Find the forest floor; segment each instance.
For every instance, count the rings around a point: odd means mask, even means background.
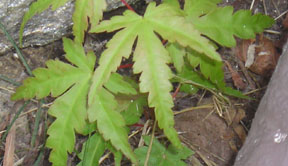
[[[288,9],[288,0],[267,0],[257,1],[252,5],[250,0],[227,0],[220,5],[233,5],[235,10],[246,9],[250,9],[255,13],[261,12],[274,18],[277,22],[270,29],[257,36],[256,40],[237,40],[237,46],[231,49],[221,48],[219,51],[225,63],[225,79],[227,84],[255,99],[256,100],[246,100],[229,97],[229,103],[221,102],[217,100],[213,94],[203,90],[194,95],[179,92],[175,98],[175,106],[172,111],[175,111],[175,127],[179,134],[182,142],[196,153],[186,160],[187,164],[193,166],[232,166],[238,151],[241,147],[246,137],[259,102],[264,93],[278,58],[287,39],[288,23],[288,16],[286,17],[285,13]],[[15,145],[15,165],[21,165],[25,166],[32,165],[36,161],[40,151],[44,153],[40,161],[41,165],[50,165],[47,158],[49,152],[46,148],[43,152],[41,148],[31,148],[31,141],[38,105],[37,101],[33,101],[23,110],[16,122],[15,137],[11,138]],[[16,86],[0,79],[0,138],[4,135],[6,130],[18,109],[23,105],[24,101],[16,102],[10,101],[10,96],[14,93]],[[45,66],[45,61],[56,58],[63,59],[62,41],[56,41],[48,45],[40,47],[31,47],[23,49],[22,51],[29,64],[32,69]],[[17,82],[21,82],[27,75],[22,64],[16,56],[14,52],[10,52],[5,55],[0,56],[0,73]],[[49,118],[46,110],[42,115],[36,139],[34,144],[38,147],[43,144],[45,137],[46,122]],[[247,50],[256,44],[255,59],[253,64],[248,68],[244,67],[247,57],[251,56]],[[78,160],[76,154],[72,154],[69,158],[69,165],[76,165]],[[0,149],[0,166],[5,152],[5,145],[1,140]],[[102,161],[102,165],[113,165],[113,159],[111,156]],[[138,144],[141,134],[141,132],[130,140],[131,144]],[[79,149],[85,138],[79,137],[75,149]],[[49,109],[50,104],[44,104],[43,110]],[[120,69],[124,72],[130,72],[131,69]],[[101,42],[107,40],[107,38],[96,39]],[[265,56],[257,55],[261,52],[266,52]],[[89,48],[89,35],[86,44]],[[52,97],[46,100],[52,102]],[[129,163],[123,163],[123,165],[129,165]]]

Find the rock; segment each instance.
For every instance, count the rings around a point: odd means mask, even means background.
[[[50,9],[45,10],[44,12],[36,15],[29,20],[25,27],[23,37],[23,47],[32,46],[39,46],[47,44],[59,39],[66,35],[71,33],[72,21],[72,15],[74,7],[74,2],[70,1],[63,6],[54,11]],[[19,36],[19,31],[23,16],[28,11],[29,7],[34,0],[0,0],[0,19],[2,23],[6,28],[8,32],[18,44]],[[12,45],[7,39],[0,29],[0,55],[2,55],[11,49]],[[107,6],[107,11],[110,11],[124,5],[120,0],[107,0],[108,8]],[[135,0],[125,0],[129,3],[135,2]]]
[[[276,68],[273,74],[265,94],[261,101],[257,111],[247,138],[242,148],[239,152],[236,159],[234,166],[288,166],[288,127],[287,129],[288,121],[288,92],[287,88],[288,78],[288,43],[286,43],[286,46],[284,46],[283,52],[279,60]]]

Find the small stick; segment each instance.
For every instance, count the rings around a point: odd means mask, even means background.
[[[151,152],[152,148],[153,141],[155,136],[156,122],[155,120],[153,127],[152,134],[148,149],[145,161],[144,166],[148,166],[148,164]]]

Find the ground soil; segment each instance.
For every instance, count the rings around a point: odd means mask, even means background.
[[[188,95],[184,93],[178,93],[175,99],[175,104],[174,111],[179,113],[175,117],[176,122],[175,127],[179,133],[182,141],[185,145],[195,151],[195,155],[186,160],[188,165],[203,166],[232,166],[236,155],[246,137],[259,102],[265,91],[265,88],[269,81],[270,74],[256,74],[249,69],[243,67],[245,62],[241,61],[243,57],[239,57],[239,49],[245,52],[245,46],[249,46],[249,42],[245,44],[242,40],[238,40],[237,48],[231,49],[221,48],[219,51],[223,59],[228,62],[225,67],[225,77],[227,84],[235,88],[239,88],[244,93],[250,93],[248,95],[256,100],[248,100],[229,98],[231,103],[222,103],[221,108],[217,107],[217,98],[208,92],[201,91],[195,95]],[[31,136],[35,120],[37,102],[32,102],[25,109],[16,122],[15,153],[15,160],[16,164],[25,166],[33,164],[37,158],[40,148],[35,149],[30,147]],[[33,47],[22,49],[24,55],[32,69],[45,66],[45,60],[57,58],[63,60],[62,41],[56,41],[48,45],[41,47]],[[6,129],[15,113],[24,101],[16,103],[10,100],[10,96],[17,87],[0,79],[0,138],[4,134]],[[20,62],[13,51],[0,56],[0,74],[19,82],[28,76],[23,65]],[[282,23],[286,15],[278,18],[276,24],[268,30],[274,30],[263,34],[269,41],[274,53],[267,58],[278,57],[281,53],[282,46],[285,42],[287,33]],[[267,14],[275,19],[288,9],[288,0],[264,0],[255,2],[252,8],[253,13],[259,12]],[[90,46],[98,43],[96,51],[103,50],[104,45],[109,38],[101,37],[96,39],[93,37],[87,38],[86,49],[95,49]],[[251,8],[251,2],[247,0],[227,0],[220,5],[233,5],[236,10]],[[47,120],[47,111],[42,116],[36,144],[40,147],[43,143],[44,127]],[[43,165],[49,165],[47,158],[49,150],[44,150],[44,158],[41,158]],[[74,154],[69,157],[69,165],[75,165],[78,157]],[[0,166],[5,150],[3,141],[0,145]],[[137,145],[140,137],[140,133],[130,140],[132,144]],[[110,157],[101,164],[103,165],[113,165],[113,159]],[[80,147],[85,138],[79,137],[77,142],[76,149]],[[232,72],[238,74],[238,77],[233,77]],[[271,73],[274,67],[268,67]],[[245,80],[241,83],[235,83],[240,80]],[[53,101],[49,97],[46,102]],[[208,106],[205,108],[197,108],[200,106]],[[258,36],[260,43],[262,37]],[[48,110],[49,105],[43,109]],[[123,165],[129,165],[129,163],[123,163]]]

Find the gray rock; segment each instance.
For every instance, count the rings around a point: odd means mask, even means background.
[[[25,27],[23,37],[23,47],[32,46],[39,46],[47,44],[59,39],[68,34],[72,32],[71,28],[73,24],[72,21],[72,15],[74,8],[74,4],[71,0],[63,6],[54,11],[50,9],[45,10],[44,12],[36,15],[29,20]],[[0,0],[0,19],[2,23],[6,28],[8,32],[18,44],[19,36],[19,31],[23,16],[28,11],[29,7],[34,0]],[[5,52],[9,51],[12,46],[0,29],[0,55],[4,54]],[[108,8],[107,6],[107,11],[110,11],[124,5],[120,0],[107,0]],[[136,1],[134,0],[127,0],[128,4]]]
[[[253,118],[252,126],[246,139],[245,143],[239,152],[236,159],[234,166],[288,166],[288,98],[288,91],[287,87],[288,83],[288,43],[285,44],[287,45],[283,48],[283,52],[279,60],[276,68],[271,79],[265,94],[260,103],[258,108],[254,120]]]

